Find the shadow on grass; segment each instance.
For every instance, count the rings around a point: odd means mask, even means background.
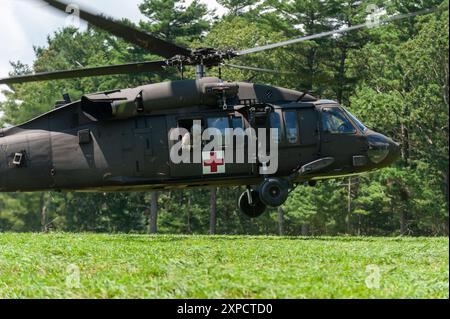
[[[432,238],[408,237],[375,237],[341,236],[281,236],[233,235],[183,235],[161,234],[154,235],[136,234],[117,234],[95,233],[61,233],[39,234],[36,233],[31,236],[44,236],[52,238],[54,240],[62,239],[67,240],[73,239],[90,240],[95,240],[99,242],[125,242],[146,243],[151,244],[152,242],[165,243],[192,241],[206,241],[210,242],[231,241],[300,241],[298,242],[307,241],[338,242],[380,242],[378,241],[396,242],[429,240]]]
[[[159,235],[111,235],[110,240],[113,241],[119,240],[145,243],[158,242],[160,243],[190,241],[199,241],[206,240],[210,242],[231,241],[242,241],[246,240],[255,241],[300,241],[298,242],[307,241],[339,242],[376,242],[381,240],[386,241],[399,242],[411,240],[417,240],[417,238],[403,237],[356,237],[347,236],[343,237],[305,236],[264,236],[242,235],[172,235],[163,234]]]

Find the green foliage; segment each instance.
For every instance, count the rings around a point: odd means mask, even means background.
[[[249,23],[247,19],[239,16],[240,17],[230,17],[214,25],[201,44],[204,45],[221,49],[246,49],[254,46],[258,46],[276,42],[285,39],[280,32],[276,32],[265,29],[256,23]],[[285,62],[292,61],[294,56],[288,49],[277,49],[264,53],[258,53],[234,60],[233,63],[250,66],[254,66],[284,71],[290,70],[290,66]],[[246,81],[252,78],[254,82],[270,83],[275,85],[293,88],[299,88],[293,76],[289,75],[281,77],[279,75],[267,74],[255,74],[254,72],[244,71],[228,68],[223,68],[222,73],[224,79]],[[217,68],[211,70],[211,74],[218,74]]]
[[[149,19],[149,23],[141,23],[142,28],[159,37],[170,41],[174,40],[184,45],[189,46],[192,41],[198,38],[201,34],[209,29],[210,23],[206,18],[209,13],[208,9],[206,5],[197,0],[192,1],[190,5],[186,6],[185,1],[171,0],[144,0],[140,7],[141,12]]]

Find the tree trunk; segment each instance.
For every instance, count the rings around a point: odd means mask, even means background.
[[[362,218],[361,214],[358,214],[358,226],[357,235],[358,237],[361,236],[361,229],[362,223],[361,218]]]
[[[217,190],[216,186],[211,188],[210,207],[210,225],[209,234],[211,235],[215,235],[216,233],[217,219]]]
[[[449,173],[448,169],[447,169],[444,175],[445,191],[446,200],[447,212],[449,209]]]
[[[188,234],[192,234],[191,217],[191,195],[189,191],[188,195],[187,208],[187,232]]]
[[[151,203],[149,221],[149,233],[152,234],[156,234],[157,232],[157,220],[158,214],[157,216],[158,208],[158,202],[157,204],[158,198],[158,193],[156,192],[152,192],[151,195]]]
[[[410,150],[409,129],[403,122],[401,125],[401,134],[402,138],[401,143],[402,141],[401,148],[401,156],[405,167],[410,167]],[[400,197],[405,207],[401,207],[400,218],[400,236],[406,235],[407,231],[407,209],[409,200],[409,196],[407,186],[403,186],[405,187],[401,191]],[[410,114],[408,105],[407,104],[403,113],[404,118],[409,118]]]
[[[448,215],[444,223],[444,235],[448,237],[449,235],[449,220]]]
[[[45,197],[46,194],[42,192],[40,200],[41,204],[41,221],[40,219],[41,225],[41,231],[45,233],[46,231],[47,233],[47,201]]]
[[[306,87],[308,91],[312,91],[314,87],[314,75],[315,71],[314,66],[315,62],[316,50],[315,48],[311,49],[310,49],[308,53],[308,58],[307,63],[309,71],[308,79],[308,83],[306,83]]]
[[[343,104],[343,95],[345,83],[345,75],[346,67],[345,69],[347,57],[347,47],[344,43],[344,45],[342,48],[340,60],[339,71],[338,78],[337,99],[339,103],[339,104]]]
[[[401,143],[401,156],[405,166],[409,166],[410,151],[409,138],[409,133],[408,129],[404,123],[402,123],[401,126],[401,135],[402,139]],[[405,117],[409,116],[410,115],[406,114]]]
[[[284,223],[283,225],[284,217],[284,213],[282,207],[278,207],[278,224],[279,236],[284,236]]]
[[[309,234],[308,225],[306,224],[302,224],[301,227],[301,235],[304,236],[308,236]]]
[[[407,231],[407,212],[404,210],[402,210],[400,214],[400,233],[402,236],[406,235]]]
[[[447,236],[449,236],[449,173],[448,169],[447,169],[444,175],[445,191],[447,214],[444,224],[444,234]]]
[[[350,176],[348,179],[348,190],[347,207],[347,211],[346,230],[347,234],[351,234],[351,224],[352,206],[352,180]]]

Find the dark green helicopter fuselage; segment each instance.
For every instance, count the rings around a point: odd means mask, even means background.
[[[390,165],[399,157],[399,145],[389,138],[365,128],[358,120],[335,102],[317,99],[297,91],[258,84],[223,82],[216,78],[206,78],[196,81],[192,80],[169,82],[149,85],[136,88],[86,95],[79,101],[61,106],[22,125],[0,130],[0,192],[53,190],[58,191],[136,191],[209,186],[214,185],[259,185],[266,177],[259,172],[260,162],[227,163],[223,172],[216,174],[204,174],[204,163],[173,164],[169,155],[175,141],[169,140],[169,130],[179,127],[189,128],[189,123],[198,120],[205,129],[212,118],[232,128],[278,128],[280,133],[278,142],[279,162],[277,173],[270,175],[297,183],[362,173]],[[322,159],[332,159],[325,166],[298,173],[302,168]]]

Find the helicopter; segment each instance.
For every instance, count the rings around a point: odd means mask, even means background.
[[[301,184],[315,185],[317,181],[333,178],[356,175],[386,167],[395,162],[400,157],[400,145],[391,139],[366,127],[362,122],[335,101],[320,99],[310,94],[264,84],[226,81],[216,77],[205,77],[206,68],[218,66],[242,68],[265,72],[271,70],[228,64],[226,61],[246,55],[309,40],[341,34],[368,26],[363,24],[240,51],[206,48],[188,49],[161,39],[105,16],[79,9],[79,17],[89,23],[152,53],[162,56],[164,60],[32,74],[0,79],[0,84],[8,84],[109,75],[160,71],[168,67],[182,68],[195,65],[197,78],[144,85],[135,88],[121,89],[84,95],[79,101],[72,101],[68,95],[49,112],[18,126],[0,129],[0,192],[64,191],[101,192],[151,191],[221,186],[246,186],[237,202],[241,212],[252,218],[262,215],[267,209],[281,206],[295,187]],[[207,129],[252,131],[238,147],[220,142],[212,149],[204,150],[209,138],[198,138],[195,143],[194,131],[202,131]],[[276,158],[264,161],[246,148],[251,144],[258,144],[270,140],[278,152]],[[186,161],[176,162],[171,158],[175,147],[189,149]],[[69,4],[56,0],[41,0],[56,9],[65,13]],[[424,11],[382,19],[381,24],[430,12]],[[275,159],[278,163],[274,171],[266,169]],[[235,153],[230,160],[224,159],[230,148]],[[235,160],[238,153],[245,154],[243,162]],[[173,129],[184,131],[171,139]],[[267,137],[268,129],[276,132]]]

